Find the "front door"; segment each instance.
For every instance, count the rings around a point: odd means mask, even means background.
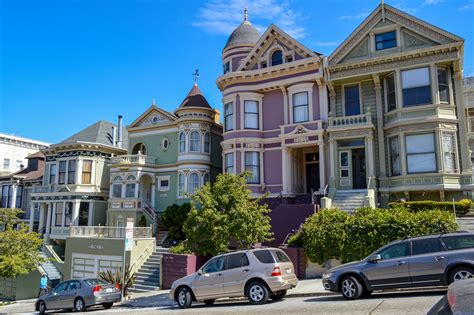
[[[359,149],[352,149],[352,171],[353,185],[353,189],[366,189],[366,170],[365,151],[364,147]]]
[[[198,274],[195,279],[193,284],[195,294],[198,299],[203,299],[207,297],[215,297],[224,295],[223,280],[223,272],[225,265],[225,256],[219,256],[209,261],[201,270],[201,274]]]
[[[320,187],[319,167],[319,163],[307,163],[306,166],[306,193],[310,193],[312,188],[313,192],[319,191]]]

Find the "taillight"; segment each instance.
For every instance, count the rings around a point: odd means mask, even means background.
[[[117,289],[115,290],[120,290],[121,288],[120,284],[117,283],[115,287]]]
[[[453,309],[455,305],[456,299],[456,298],[454,294],[451,290],[448,290],[447,295],[447,299],[451,309]]]
[[[96,285],[92,290],[93,294],[99,293],[102,289],[102,286],[98,285]]]
[[[277,267],[274,267],[273,272],[272,270],[271,276],[281,276],[281,271],[279,266],[275,266]]]

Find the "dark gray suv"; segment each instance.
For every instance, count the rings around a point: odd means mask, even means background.
[[[376,251],[363,260],[341,265],[331,269],[323,275],[323,285],[326,290],[339,292],[347,299],[357,299],[363,296],[368,296],[375,290],[394,288],[432,286],[446,285],[455,281],[474,277],[474,233],[451,233],[419,237],[395,241]]]

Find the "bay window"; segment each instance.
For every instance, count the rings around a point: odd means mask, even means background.
[[[225,155],[225,173],[234,173],[234,153],[228,153],[226,154]]]
[[[118,176],[114,178],[112,188],[112,197],[115,198],[121,198],[122,196],[122,177]]]
[[[184,132],[180,132],[179,135],[179,152],[181,153],[185,152],[186,148],[186,136]]]
[[[435,172],[437,169],[436,161],[435,144],[435,138],[433,132],[428,134],[410,135],[406,136],[406,148],[407,170],[409,174],[416,173],[420,173]]]
[[[296,123],[309,121],[309,107],[308,92],[299,92],[301,93],[296,93],[292,95],[293,109],[293,122]]]
[[[192,131],[190,134],[190,152],[200,152],[201,145],[200,134],[198,131]]]
[[[391,168],[391,174],[392,176],[396,176],[401,174],[400,147],[399,138],[398,136],[389,139],[390,156]]]
[[[233,103],[231,102],[224,105],[224,119],[225,131],[230,131],[234,129],[233,126],[233,113],[234,115],[233,107]]]
[[[68,163],[68,178],[67,183],[69,184],[73,184],[75,183],[76,165],[76,160],[69,160]]]
[[[206,153],[210,153],[210,136],[209,132],[206,132],[204,135],[204,152]]]
[[[58,184],[65,184],[66,172],[66,161],[60,161],[59,164],[58,182]]]
[[[82,179],[81,183],[84,184],[91,184],[92,163],[92,160],[83,160],[82,169]]]
[[[50,185],[55,184],[56,179],[57,165],[55,164],[51,164],[50,167],[49,172],[50,170],[49,177],[49,183]]]
[[[439,101],[442,103],[449,103],[449,93],[448,76],[448,72],[446,68],[438,68],[437,71],[438,83],[439,97]]]
[[[386,99],[387,105],[387,111],[391,111],[396,109],[396,96],[395,83],[395,79],[393,73],[385,78]]]
[[[125,187],[125,197],[128,198],[134,198],[135,196],[135,188],[136,184],[134,183],[127,183]]]
[[[258,102],[256,101],[252,101],[246,100],[248,101],[244,101],[244,128],[247,129],[259,129],[259,117]]]
[[[185,192],[185,178],[184,174],[180,173],[178,176],[178,196],[183,197]]]
[[[456,134],[453,132],[443,132],[443,152],[444,168],[445,172],[450,173],[456,173],[458,168],[457,167],[456,141]]]
[[[200,181],[199,175],[196,173],[192,173],[189,175],[188,182],[188,192],[189,194],[193,194],[195,191],[195,190],[199,189]]]
[[[422,68],[402,71],[402,82],[403,102],[403,106],[406,107],[432,103],[431,85],[430,82],[429,67]]]
[[[249,178],[247,180],[248,183],[253,184],[259,184],[260,182],[260,153],[258,152],[245,152],[245,170],[250,172],[251,174]]]
[[[361,112],[359,88],[359,84],[354,84],[356,85],[345,86],[344,89],[344,100],[345,116],[360,115]]]

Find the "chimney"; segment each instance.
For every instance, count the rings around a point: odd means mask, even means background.
[[[122,115],[119,115],[118,118],[118,133],[117,131],[118,136],[117,143],[117,147],[122,147]]]
[[[116,140],[116,129],[118,129],[114,126],[112,126],[112,145],[115,146],[117,145]]]

